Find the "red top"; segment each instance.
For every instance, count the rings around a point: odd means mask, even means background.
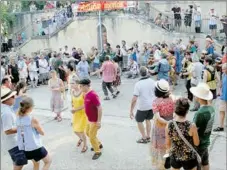
[[[97,107],[101,105],[98,95],[92,90],[86,94],[85,97],[84,101],[85,105],[85,111],[88,118],[89,122],[97,122],[98,116],[98,109]]]
[[[174,102],[172,98],[156,98],[153,103],[152,108],[153,112],[156,113],[158,112],[162,118],[165,118],[163,119],[167,118],[167,119],[172,117],[173,116],[174,108]]]

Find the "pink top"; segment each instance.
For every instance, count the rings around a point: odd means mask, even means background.
[[[101,69],[102,73],[102,78],[104,82],[113,82],[115,80],[117,73],[117,69],[114,64],[110,61],[105,61],[102,65]]]
[[[173,99],[169,97],[170,98],[156,98],[153,103],[152,107],[153,113],[159,113],[160,117],[165,118],[163,119],[169,120],[173,118],[174,106],[175,105]]]

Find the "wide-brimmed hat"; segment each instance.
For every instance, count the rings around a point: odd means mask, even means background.
[[[10,98],[11,98],[11,97],[16,95],[16,91],[13,91],[8,88],[1,88],[1,102],[3,102]]]
[[[170,88],[169,84],[166,80],[162,79],[158,81],[157,81],[155,85],[158,90],[165,93],[169,92]]]
[[[192,94],[196,97],[201,99],[206,100],[208,101],[213,99],[213,95],[211,91],[210,90],[209,86],[205,83],[200,83],[195,87],[191,87],[190,90]]]

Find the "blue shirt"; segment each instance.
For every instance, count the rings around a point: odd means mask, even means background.
[[[207,55],[212,54],[214,54],[214,46],[212,45],[208,47],[207,50]]]
[[[222,76],[222,91],[221,100],[227,101],[227,76],[224,72]]]
[[[158,73],[157,78],[158,76],[158,80],[162,79],[166,79],[164,80],[169,81],[169,72],[171,69],[171,67],[166,59],[161,59],[155,69],[155,72]]]
[[[22,100],[22,96],[19,96],[15,98],[15,101],[13,107],[14,112],[17,113],[19,109],[20,105],[20,103]]]
[[[89,78],[89,65],[87,61],[80,61],[77,66],[77,68],[80,80],[82,78]]]
[[[40,136],[38,132],[32,125],[32,116],[30,115],[26,116],[21,116],[23,117],[18,116],[17,119],[17,140],[18,138],[17,145],[18,143],[19,150],[29,151],[33,151],[42,147],[42,142],[40,138]]]
[[[137,56],[135,51],[132,55],[133,60],[137,62]]]

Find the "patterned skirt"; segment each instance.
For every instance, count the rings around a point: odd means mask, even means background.
[[[165,159],[162,157],[164,156],[166,152],[165,135],[165,126],[159,126],[155,121],[152,129],[151,142],[151,153],[152,167],[156,168],[158,170],[165,170],[164,165]]]

